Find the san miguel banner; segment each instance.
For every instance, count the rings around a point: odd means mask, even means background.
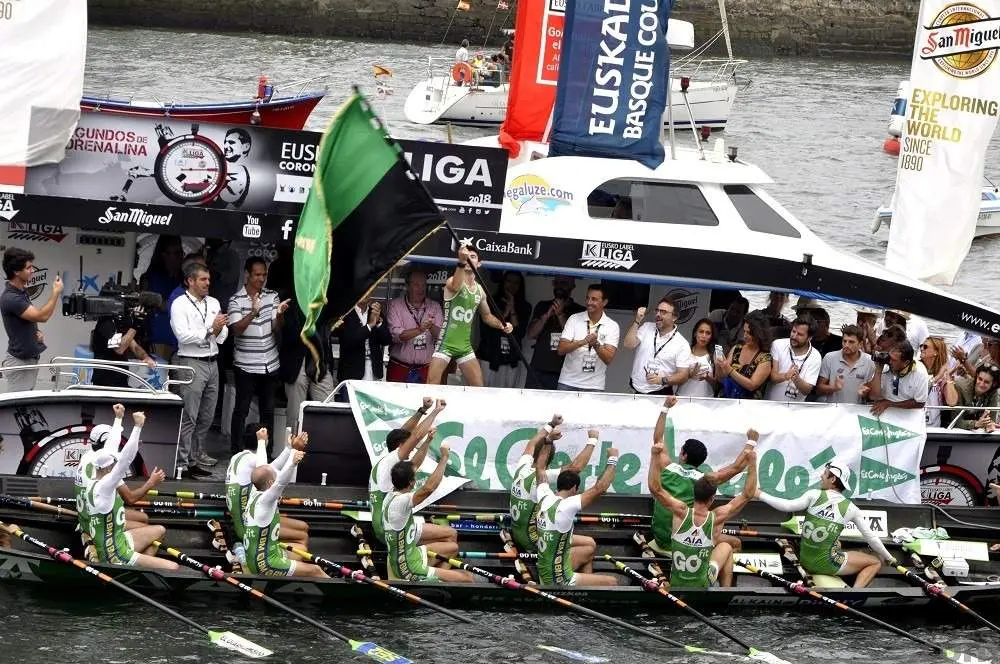
[[[80,216],[58,217],[66,224],[99,227],[108,230],[136,230],[201,236],[266,238],[272,241],[292,241],[287,220],[297,221],[312,181],[320,133],[245,126],[206,124],[162,118],[131,118],[95,112],[83,114],[61,163],[28,169],[23,198],[19,200],[23,222],[47,222],[61,205],[55,198],[72,199],[72,207],[81,206]],[[460,227],[495,231],[499,224],[507,161],[504,150],[424,141],[400,141],[413,169],[435,199],[447,219]],[[262,226],[251,235],[242,232],[246,224]]]
[[[1000,113],[1000,63],[996,62],[1000,45],[1000,0],[980,0],[956,3],[951,0],[922,0],[910,75],[911,90],[902,132],[886,262],[886,268],[935,284],[951,285],[971,245],[979,214],[985,156]]]
[[[618,2],[614,0],[581,0],[568,3],[549,156],[586,156],[634,159],[651,168],[657,167],[665,158],[660,138],[662,118],[666,105],[669,68],[669,51],[666,38],[671,0],[642,0]]]
[[[555,412],[564,416],[563,438],[558,442],[554,465],[566,465],[585,445],[588,428],[599,428],[601,443],[582,473],[586,485],[591,485],[603,469],[609,448],[617,447],[621,456],[611,490],[618,493],[645,494],[652,432],[663,399],[637,396],[531,391],[528,399],[522,390],[512,390],[352,381],[347,384],[356,421],[372,459],[381,454],[387,433],[410,417],[424,395],[445,398],[448,405],[435,422],[438,431],[429,456],[436,458],[440,443],[447,442],[451,449],[448,473],[450,491],[466,478],[477,489],[507,490],[511,483],[512,471],[527,441]],[[816,485],[825,463],[835,459],[851,468],[852,497],[906,503],[920,503],[919,468],[925,440],[924,416],[921,410],[890,409],[877,421],[866,407],[834,404],[797,406],[763,401],[700,400],[680,403],[671,411],[666,440],[674,459],[684,440],[695,437],[705,443],[710,453],[704,470],[722,468],[741,452],[747,428],[756,428],[761,435],[758,451],[761,490],[792,500]],[[743,474],[720,488],[721,494],[732,496],[742,490]],[[427,461],[422,471],[433,470],[434,461]]]

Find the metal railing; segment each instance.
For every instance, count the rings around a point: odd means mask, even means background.
[[[21,371],[40,371],[48,368],[55,378],[52,391],[88,389],[111,391],[124,391],[161,393],[169,391],[170,387],[176,385],[188,385],[194,380],[194,370],[190,367],[180,365],[156,364],[156,370],[167,370],[167,377],[162,388],[158,388],[142,375],[129,369],[129,367],[140,367],[145,371],[150,370],[144,362],[130,361],[112,361],[96,359],[56,356],[48,362],[31,365],[4,367],[0,370],[0,376]],[[108,387],[80,382],[79,371],[94,368],[105,370],[124,375],[135,380],[141,384],[139,388],[127,387]],[[179,371],[180,377],[170,378],[171,371]],[[68,379],[64,389],[60,381],[63,377]]]

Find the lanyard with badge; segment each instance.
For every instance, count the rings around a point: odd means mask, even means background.
[[[678,331],[676,327],[666,340],[658,348],[656,345],[656,338],[659,334],[654,335],[653,342],[654,352],[651,359],[646,363],[645,367],[646,374],[654,373],[657,367],[657,358],[660,352],[667,346],[668,346]]]
[[[415,308],[411,306],[407,298],[404,295],[404,302],[411,315],[411,317],[416,324],[417,328],[421,328],[422,323],[426,312],[426,305],[419,310],[419,318]],[[426,330],[422,330],[419,334],[411,339],[414,351],[421,351],[427,349],[427,334]]]
[[[187,299],[192,305],[197,313],[202,317],[204,326],[208,329],[207,319],[208,317],[208,305],[207,298],[202,299],[204,306],[204,312],[200,309],[197,302],[186,292],[184,294]],[[211,345],[208,337],[199,342],[198,346],[202,348],[207,348]]]
[[[583,359],[581,370],[585,373],[592,373],[596,372],[597,355],[595,348],[588,346]],[[587,333],[588,335],[594,332],[599,333],[600,323],[593,324],[587,319]]]
[[[797,400],[797,397],[801,395],[793,379],[790,379],[784,393],[785,397],[790,400]],[[800,372],[811,354],[813,349],[810,344],[809,349],[803,358],[797,369]],[[795,368],[796,361],[789,344],[789,356],[793,368]]]

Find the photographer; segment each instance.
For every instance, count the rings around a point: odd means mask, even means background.
[[[904,339],[893,344],[889,351],[877,351],[872,354],[872,359],[875,365],[875,373],[871,380],[858,391],[861,396],[867,396],[873,403],[870,411],[878,417],[890,407],[908,409],[923,408],[928,396],[929,378],[923,363],[914,361],[914,350],[910,342]]]
[[[145,323],[143,307],[137,307],[130,316],[104,316],[98,319],[96,325],[91,334],[91,348],[95,359],[113,361],[128,361],[137,359],[145,363],[150,369],[155,368],[156,364],[152,357],[135,341],[137,330]],[[91,383],[94,385],[123,388],[128,387],[128,375],[117,371],[101,369],[94,369]]]

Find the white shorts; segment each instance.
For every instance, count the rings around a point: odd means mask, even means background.
[[[457,367],[458,366],[477,359],[474,351],[458,358],[453,358],[447,354],[442,352],[434,352],[432,357],[444,360],[450,363],[454,359]]]
[[[424,522],[421,518],[420,520],[415,519],[415,539],[418,543],[421,541],[423,530]],[[426,547],[423,548],[426,549]]]

